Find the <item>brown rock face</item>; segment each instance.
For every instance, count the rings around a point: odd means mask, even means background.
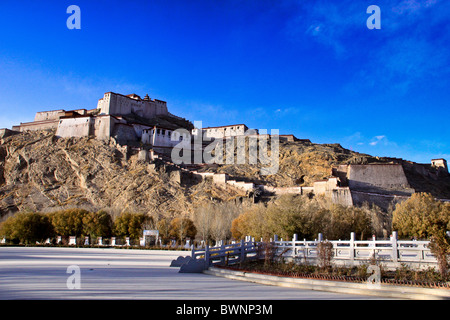
[[[219,185],[206,181],[200,182],[192,178],[189,173],[182,172],[177,168],[159,160],[154,163],[139,161],[138,156],[111,142],[100,141],[92,138],[79,138],[59,139],[50,131],[24,133],[10,136],[0,139],[0,217],[19,211],[29,210],[38,211],[49,211],[57,209],[74,207],[96,210],[105,209],[113,212],[132,211],[137,212],[156,213],[169,217],[192,213],[195,206],[217,201],[240,200],[249,196],[245,192],[229,185]],[[438,198],[450,199],[450,177],[448,173],[440,171],[430,166],[392,158],[380,158],[347,150],[338,144],[316,144],[306,141],[281,141],[279,147],[279,171],[271,175],[261,175],[262,164],[222,165],[210,165],[202,167],[201,171],[209,171],[219,173],[227,173],[231,178],[278,187],[301,186],[312,186],[313,182],[331,176],[333,167],[346,164],[401,163],[403,167],[410,186],[418,192],[430,192]]]
[[[180,179],[181,173],[172,171],[176,169],[161,162],[151,164],[136,160],[138,155],[126,154],[119,146],[98,140],[86,138],[57,139],[53,132],[41,132],[24,133],[3,139],[0,148],[0,216],[24,210],[45,211],[67,207],[80,207],[92,210],[104,209],[113,211],[158,212],[166,216],[174,216],[178,214],[191,212],[193,207],[200,202],[216,200],[228,200],[244,196],[242,192],[233,188],[222,189],[212,183],[196,181],[192,179]]]

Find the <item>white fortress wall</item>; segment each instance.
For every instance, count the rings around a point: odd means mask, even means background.
[[[244,135],[247,129],[248,129],[244,124],[241,124],[237,125],[231,125],[227,126],[215,127],[204,128],[203,130],[205,138],[219,138]],[[199,131],[199,130],[195,131],[198,135]]]
[[[65,114],[65,110],[61,110],[48,111],[38,112],[36,113],[34,121],[37,122],[39,121],[54,120],[58,119]]]
[[[72,118],[60,119],[56,132],[56,136],[65,138],[70,137],[82,137],[89,136],[93,130],[94,124],[94,119],[90,117],[78,117],[76,118]]]
[[[167,102],[160,100],[143,100],[139,98],[133,98],[112,92],[108,92],[98,102],[97,108],[101,110],[100,114],[123,115],[135,114],[141,117],[149,119],[154,117],[157,115],[168,115]]]

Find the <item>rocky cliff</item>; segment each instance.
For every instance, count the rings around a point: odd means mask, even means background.
[[[195,206],[213,201],[241,200],[248,196],[245,192],[230,186],[221,186],[205,181],[201,182],[189,178],[189,174],[181,171],[159,160],[154,163],[138,161],[138,155],[112,142],[108,143],[91,138],[77,138],[63,139],[55,137],[54,132],[43,131],[19,134],[0,138],[0,216],[23,210],[47,211],[63,207],[80,207],[92,210],[106,209],[112,212],[130,211],[151,213],[156,212],[169,216],[192,212]],[[261,164],[253,165],[215,165],[205,166],[202,170],[228,174],[234,178],[277,187],[300,186],[311,186],[313,182],[330,176],[332,168],[340,164],[402,163],[410,186],[418,191],[430,192],[437,197],[450,199],[450,176],[427,165],[422,165],[398,159],[373,157],[348,150],[337,144],[316,144],[306,141],[281,141],[279,151],[279,171],[275,174],[266,176],[261,174]]]
[[[55,137],[53,132],[42,131],[25,133],[8,137],[1,140],[0,149],[0,216],[24,210],[33,210],[46,211],[63,207],[80,207],[92,210],[105,209],[114,212],[128,211],[137,212],[158,212],[167,216],[175,216],[181,213],[189,213],[197,205],[208,201],[237,199],[246,195],[242,191],[232,188],[222,188],[211,183],[186,179],[180,180],[181,173],[159,161],[152,164],[139,161],[137,155],[131,154],[120,146],[89,138],[78,138],[62,139]]]

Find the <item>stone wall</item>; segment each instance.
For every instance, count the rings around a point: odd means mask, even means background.
[[[158,115],[168,115],[167,102],[155,99],[153,100],[143,100],[139,98],[133,98],[112,92],[108,92],[98,102],[97,108],[100,109],[100,114],[121,115],[126,115],[135,114],[141,117],[148,119],[152,118]]]
[[[392,195],[386,194],[380,194],[364,192],[356,191],[351,190],[351,195],[353,204],[359,206],[365,203],[373,204],[377,206],[386,211],[390,208],[394,208],[397,203],[400,203],[408,199],[411,196],[405,196],[390,194]]]
[[[246,131],[248,128],[243,124],[238,124],[240,125],[235,125],[216,127],[204,128],[203,130],[205,138],[219,138],[244,135]]]
[[[332,202],[346,206],[352,206],[355,204],[354,203],[351,191],[348,187],[345,187],[341,188],[337,188],[333,190],[332,189],[331,196]]]
[[[112,133],[112,135],[116,140],[119,144],[125,144],[129,141],[136,141],[138,140],[134,129],[132,125],[125,124],[121,123],[118,123],[114,125],[113,135]]]
[[[21,125],[14,126],[13,125],[12,130],[22,132],[28,131],[47,130],[53,130],[57,128],[58,126],[59,120],[57,119],[55,120],[48,120],[32,122],[24,123],[19,124]]]
[[[316,195],[327,194],[325,195],[331,196],[331,192],[336,188],[339,186],[338,178],[336,177],[332,177],[326,180],[314,182],[314,192]]]
[[[94,130],[94,119],[90,117],[78,117],[76,118],[72,118],[60,119],[56,132],[56,136],[64,138],[75,137],[84,137],[88,136],[92,134]]]
[[[348,185],[351,190],[380,193],[395,193],[401,195],[410,195],[415,191],[411,189],[401,164],[372,164],[370,165],[349,165],[347,173]]]
[[[61,117],[65,115],[65,110],[59,109],[61,110],[48,111],[38,112],[36,113],[34,121],[38,121],[53,120],[59,119]]]

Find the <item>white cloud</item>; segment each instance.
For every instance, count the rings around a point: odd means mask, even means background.
[[[387,145],[388,141],[385,135],[378,135],[380,136],[375,136],[369,144],[372,146],[375,146],[381,142],[382,142]]]
[[[279,116],[288,116],[296,114],[299,112],[299,109],[292,107],[289,107],[285,108],[279,108],[275,110],[275,114]]]

